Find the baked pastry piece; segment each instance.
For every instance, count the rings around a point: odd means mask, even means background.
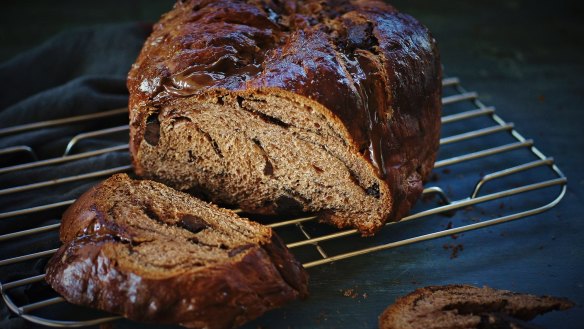
[[[380,1],[307,0],[303,1],[204,1],[181,1],[155,25],[128,77],[131,148],[136,173],[183,190],[197,191],[214,201],[240,206],[244,211],[269,214],[295,210],[319,213],[322,220],[340,227],[355,227],[364,235],[374,234],[389,219],[399,219],[408,212],[423,189],[422,183],[432,169],[439,142],[441,98],[441,69],[436,44],[428,30],[413,18]]]
[[[136,321],[177,324],[192,328],[230,328],[238,326],[270,309],[278,307],[289,301],[307,296],[307,276],[303,268],[293,257],[271,229],[238,217],[233,212],[219,208],[155,182],[132,180],[124,173],[112,177],[83,194],[64,214],[60,234],[63,245],[50,261],[47,268],[46,281],[69,302],[92,307],[119,314]]]
[[[504,290],[499,290],[486,287],[480,288],[468,285],[448,285],[421,288],[399,299],[385,310],[379,318],[379,329],[452,329],[491,328],[540,328],[526,322],[536,316],[554,310],[567,310],[575,305],[567,299],[545,296],[538,296],[516,293]]]

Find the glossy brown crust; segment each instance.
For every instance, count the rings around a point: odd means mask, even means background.
[[[130,91],[131,149],[137,174],[144,172],[136,158],[144,134],[146,117],[157,108],[170,105],[182,97],[206,97],[218,91],[244,95],[254,91],[281,90],[312,99],[323,105],[329,111],[324,114],[331,120],[343,122],[352,148],[371,164],[390,187],[394,206],[390,219],[399,219],[407,213],[422,191],[422,184],[432,169],[439,143],[441,100],[441,70],[436,43],[426,28],[410,16],[398,12],[392,7],[380,1],[357,0],[299,1],[202,1],[178,1],[173,10],[165,15],[155,27],[128,77],[128,86]]]
[[[68,210],[62,219],[61,239],[64,243],[47,265],[46,281],[69,302],[95,308],[122,315],[130,319],[143,322],[177,324],[192,328],[234,328],[292,300],[307,297],[307,274],[274,233],[264,242],[245,249],[245,255],[235,260],[164,276],[153,276],[129,271],[119,264],[117,254],[131,247],[123,228],[104,220],[105,216],[99,199],[94,198],[101,187],[98,185],[85,193]]]

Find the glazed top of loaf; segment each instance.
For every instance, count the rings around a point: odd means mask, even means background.
[[[201,95],[214,91],[242,92],[253,90],[283,90],[312,99],[325,106],[343,122],[356,146],[384,176],[387,168],[403,163],[403,154],[392,160],[391,149],[403,147],[386,140],[393,135],[419,134],[425,123],[420,121],[427,112],[435,112],[426,119],[435,122],[439,106],[441,69],[435,42],[427,29],[413,18],[380,1],[356,0],[301,1],[251,0],[246,1],[224,0],[188,0],[178,2],[155,26],[129,76],[130,110],[147,106],[159,107],[171,103],[178,98]],[[402,116],[403,127],[389,129],[393,116]],[[439,126],[433,122],[428,126]]]

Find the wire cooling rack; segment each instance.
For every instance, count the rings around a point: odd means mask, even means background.
[[[422,198],[409,216],[396,223],[388,223],[380,233],[372,238],[360,238],[356,230],[338,230],[317,222],[314,216],[298,218],[264,218],[258,219],[275,229],[306,268],[419,242],[458,234],[531,216],[554,207],[565,195],[567,180],[552,158],[546,156],[535,147],[533,141],[525,138],[515,129],[514,124],[505,121],[495,113],[495,109],[480,102],[477,93],[463,89],[458,78],[443,79],[444,88],[441,147],[432,178],[425,189]],[[19,161],[0,168],[0,175],[17,175],[34,168],[53,168],[70,164],[77,174],[44,181],[29,177],[26,185],[0,187],[0,198],[29,193],[46,193],[57,187],[74,189],[84,184],[93,184],[115,173],[131,171],[128,153],[127,107],[91,114],[33,123],[0,129],[0,139],[22,133],[60,127],[75,127],[79,130],[70,136],[60,155],[41,159],[32,145],[15,145],[0,150],[0,156],[5,160]],[[114,321],[121,317],[71,305],[49,288],[44,281],[44,264],[37,275],[26,275],[1,284],[0,289],[3,300],[11,311],[28,321],[52,327],[83,327]],[[0,212],[0,222],[14,221],[16,229],[0,233],[0,247],[31,241],[38,236],[49,234],[52,242],[51,247],[24,253],[0,256],[0,270],[9,271],[11,266],[38,266],[40,260],[47,259],[57,251],[60,214],[75,200],[66,199],[32,207]],[[75,163],[88,164],[80,161],[100,157],[109,154],[118,154],[124,159],[122,164],[106,162],[105,168],[77,168]],[[28,218],[54,219],[45,225],[26,225]],[[30,296],[24,300],[16,295],[28,290]]]

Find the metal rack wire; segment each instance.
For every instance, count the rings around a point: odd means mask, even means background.
[[[422,225],[430,230],[416,232],[413,236],[396,238],[390,234],[393,230],[386,228],[373,239],[360,239],[356,230],[335,230],[318,223],[315,216],[272,221],[268,224],[286,239],[287,245],[303,262],[304,266],[308,268],[374,252],[461,233],[511,221],[541,213],[555,206],[566,193],[567,179],[553,161],[534,146],[534,142],[517,132],[514,125],[505,121],[495,113],[495,109],[480,102],[477,93],[467,91],[462,87],[458,78],[447,78],[442,81],[444,86],[441,149],[439,159],[435,164],[435,171],[450,172],[448,168],[473,161],[489,161],[497,164],[492,172],[484,174],[469,172],[467,176],[478,177],[466,192],[465,187],[454,184],[454,188],[445,189],[436,182],[430,182],[423,192],[423,199],[438,199],[432,205],[422,201],[409,216],[396,223],[389,223],[385,226],[403,225],[408,222],[419,222],[437,215],[450,215],[454,212],[484,205],[485,209],[471,221],[459,221],[454,225],[438,228],[434,225]],[[112,153],[127,153],[127,124],[82,132],[70,138],[61,156],[41,160],[32,146],[16,145],[0,150],[1,157],[20,155],[23,162],[0,168],[0,175],[14,174],[28,169],[55,166]],[[81,319],[51,316],[42,311],[55,305],[66,305],[64,299],[57,296],[21,305],[12,297],[11,291],[27,286],[44,283],[44,273],[0,283],[0,291],[4,301],[11,311],[30,322],[53,327],[83,327],[114,321],[121,317],[100,313]],[[74,186],[91,180],[102,179],[115,173],[131,171],[131,165],[127,163],[89,172],[16,186],[2,187],[0,197],[61,185]],[[127,108],[23,125],[0,129],[0,137],[52,127],[92,122],[127,115]],[[0,221],[16,221],[24,216],[41,215],[55,211],[59,214],[75,200],[63,200],[27,208],[0,212]],[[0,233],[0,244],[30,239],[37,234],[57,231],[61,225],[57,223]],[[0,255],[0,268],[49,257],[58,249],[45,249],[8,258]],[[87,140],[104,138],[120,133],[126,134],[117,145],[75,153],[77,146]],[[510,199],[519,210],[503,214],[492,203]],[[552,193],[531,195],[528,202],[519,197],[539,190],[554,189]],[[505,180],[511,181],[505,188],[493,191],[489,186]],[[338,249],[338,245],[350,246],[348,250]],[[536,175],[527,174],[535,170],[541,171]],[[448,152],[450,144],[455,147]]]

